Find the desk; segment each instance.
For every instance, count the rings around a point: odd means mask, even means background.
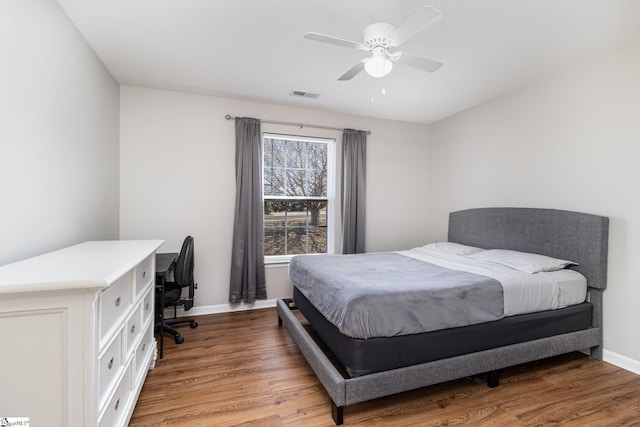
[[[164,325],[164,287],[168,271],[178,256],[178,253],[157,253],[156,256],[156,313],[156,327],[159,327],[160,333],[159,341],[160,343],[160,354],[159,358],[163,359],[163,347]]]

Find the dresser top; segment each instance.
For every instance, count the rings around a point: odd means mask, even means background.
[[[0,294],[79,289],[98,289],[107,287],[113,283],[158,249],[165,242],[162,240],[119,240],[115,241],[90,241],[3,266],[0,266]]]

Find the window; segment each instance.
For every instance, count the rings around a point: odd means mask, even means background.
[[[327,253],[331,250],[330,211],[334,152],[334,140],[269,134],[263,134],[264,239],[264,254],[273,261],[285,260],[296,254]]]

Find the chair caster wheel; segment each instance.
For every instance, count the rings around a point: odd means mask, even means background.
[[[190,324],[190,326],[192,329],[197,327],[198,325],[199,324],[195,321],[191,321]]]
[[[175,339],[175,343],[178,344],[182,344],[184,341],[184,337],[180,336],[176,336]]]

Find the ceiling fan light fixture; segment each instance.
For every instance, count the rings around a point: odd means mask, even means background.
[[[374,54],[365,62],[364,66],[366,73],[375,78],[380,78],[385,76],[390,73],[393,67],[393,63],[381,53],[374,52]]]

